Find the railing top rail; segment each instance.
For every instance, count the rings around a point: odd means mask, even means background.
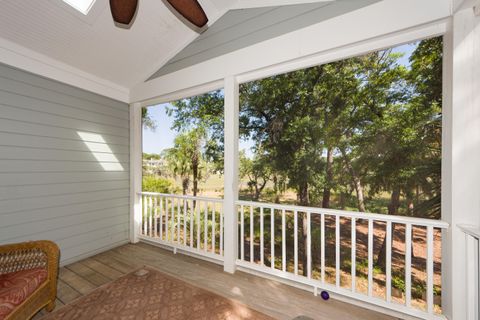
[[[179,195],[162,193],[150,192],[139,192],[138,195],[157,196],[175,198],[190,200],[204,201],[220,203],[223,203],[223,199],[219,198],[201,197],[197,196]]]
[[[448,228],[449,224],[445,221],[439,220],[411,217],[397,216],[372,213],[364,213],[360,212],[331,209],[310,207],[289,205],[275,204],[268,203],[238,200],[235,204],[239,205],[250,206],[267,208],[281,210],[303,212],[308,212],[316,214],[323,214],[360,219],[371,219],[379,221],[389,221],[395,223],[416,225],[417,226],[431,226],[437,228]]]

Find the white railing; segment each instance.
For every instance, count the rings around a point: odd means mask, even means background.
[[[171,247],[176,251],[178,249],[219,261],[223,261],[223,200],[216,198],[185,196],[168,194],[145,192],[140,193],[142,206],[142,222],[140,227],[139,238]]]
[[[435,287],[440,288],[441,230],[448,227],[447,223],[435,220],[304,207],[241,201],[237,201],[239,232],[239,253],[237,265],[243,268],[257,271],[312,286],[315,293],[320,289],[371,303],[411,315],[427,319],[441,318],[439,295],[435,293]],[[380,271],[375,260],[379,258],[379,248],[384,248],[384,260]],[[419,291],[411,291],[419,286],[423,288]]]

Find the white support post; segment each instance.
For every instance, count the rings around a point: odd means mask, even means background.
[[[450,228],[443,232],[442,255],[442,309],[447,319],[468,319],[468,302],[467,283],[474,281],[466,277],[466,270],[467,262],[465,237],[458,227],[459,224],[480,225],[480,203],[478,199],[478,179],[480,172],[480,94],[480,17],[475,16],[473,8],[474,2],[464,2],[466,6],[455,12],[447,33],[444,38],[445,47],[444,54],[444,78],[442,164],[442,219],[450,224]]]
[[[142,219],[142,209],[141,198],[138,193],[141,192],[142,174],[142,124],[141,120],[142,112],[142,107],[140,103],[135,103],[130,105],[130,222],[129,237],[131,243],[136,243],[139,241],[138,236],[140,230]]]
[[[224,163],[224,259],[224,271],[234,274],[236,267],[236,262],[238,255],[237,209],[235,203],[238,198],[238,155],[239,133],[239,85],[234,76],[227,76],[225,80],[224,90],[225,94],[224,117],[224,142],[225,146]]]

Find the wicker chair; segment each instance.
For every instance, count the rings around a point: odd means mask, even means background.
[[[51,311],[55,308],[55,303],[57,287],[59,249],[57,245],[50,241],[32,241],[15,244],[9,244],[0,246],[0,277],[7,277],[22,271],[26,274],[32,270],[38,270],[42,275],[42,279],[37,286],[19,305],[15,305],[14,309],[6,315],[5,319],[29,319],[35,315],[40,310],[45,307],[47,311]]]

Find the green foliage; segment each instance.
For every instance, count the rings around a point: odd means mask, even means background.
[[[182,184],[183,194],[186,194],[190,181],[190,177],[192,177],[193,185],[193,195],[196,195],[198,191],[198,182],[202,177],[202,165],[204,160],[203,158],[206,141],[206,130],[202,127],[199,127],[183,132],[177,135],[174,141],[174,147],[166,151],[166,158],[169,166],[175,175],[179,176],[182,180]]]
[[[148,109],[147,107],[143,107],[142,110],[142,123],[144,127],[153,131],[155,131],[157,127],[157,123],[152,119],[148,113]]]
[[[143,157],[144,161],[146,159],[161,160],[162,158],[163,157],[159,154],[155,154],[143,153]]]
[[[143,176],[142,183],[142,190],[146,192],[168,193],[172,192],[173,188],[172,183],[168,180],[160,177],[152,176]]]
[[[240,175],[247,183],[251,199],[279,202],[280,194],[288,188],[296,193],[295,204],[439,218],[440,213],[441,157],[442,37],[419,41],[410,59],[411,67],[407,68],[398,62],[402,55],[389,49],[246,83],[240,86],[240,137],[254,139],[254,156],[250,159],[244,154],[240,154]],[[192,165],[192,159],[198,158],[197,179],[208,174],[206,163],[210,163],[212,172],[221,172],[223,168],[223,91],[220,90],[174,102],[167,113],[174,118],[173,129],[180,133],[174,148],[166,153],[171,170],[183,180],[184,190],[189,188],[196,165]],[[191,143],[195,138],[186,136],[196,130],[204,130],[200,144]],[[327,150],[332,157],[327,159]]]
[[[223,171],[223,161],[224,139],[223,131],[224,125],[223,113],[224,103],[224,97],[223,90],[219,90],[177,101],[172,103],[172,107],[167,110],[167,114],[174,117],[174,121],[172,129],[179,132],[183,132],[203,128],[204,132],[206,138],[203,153],[206,160],[214,164],[214,169],[217,173]]]
[[[245,154],[245,152],[240,152],[239,157],[239,172],[240,178],[246,178],[248,182],[248,186],[251,193],[251,200],[258,201],[261,194],[266,186],[267,183],[270,179],[271,173],[269,163],[267,162],[260,149],[257,149],[255,154],[252,159],[248,158]]]
[[[393,276],[392,277],[392,285],[393,287],[398,289],[402,291],[403,292],[405,292],[405,285],[404,276],[399,276],[395,275]]]

